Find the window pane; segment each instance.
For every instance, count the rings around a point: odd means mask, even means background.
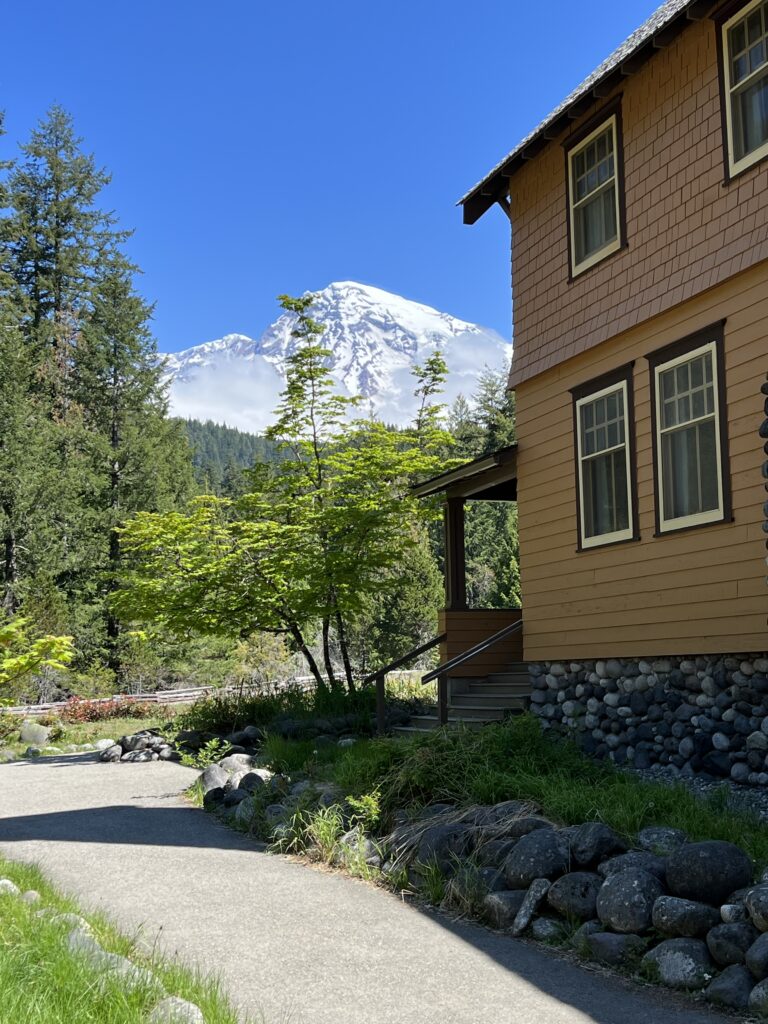
[[[662,463],[664,506],[664,519],[669,520],[690,516],[716,509],[718,505],[718,469],[716,453],[715,423],[713,419],[662,435]]]
[[[732,94],[733,145],[735,158],[739,160],[760,147],[768,141],[768,71],[763,76],[742,90]]]
[[[619,449],[613,452],[588,460],[582,464],[583,480],[584,521],[585,539],[629,529],[629,510],[626,473],[626,449]]]
[[[737,54],[744,50],[746,45],[745,32],[745,27],[744,22],[740,22],[730,30],[730,43],[731,53]]]
[[[606,186],[605,190],[576,209],[574,220],[576,264],[580,263],[591,255],[617,238],[615,210],[615,184]]]

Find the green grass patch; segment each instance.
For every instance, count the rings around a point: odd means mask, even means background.
[[[129,992],[116,978],[103,980],[104,974],[67,948],[66,941],[70,926],[35,916],[42,907],[79,914],[89,922],[96,937],[106,951],[128,957],[135,965],[151,970],[168,993],[190,1001],[201,1007],[207,1024],[236,1024],[237,1016],[223,995],[217,981],[157,955],[147,956],[138,951],[134,941],[122,935],[102,916],[83,914],[74,901],[58,893],[44,878],[36,868],[0,859],[0,877],[10,878],[22,891],[34,889],[43,897],[38,904],[27,904],[15,896],[0,895],[0,1024],[141,1024],[145,1024],[149,1011],[164,995],[151,987],[142,987]]]
[[[177,727],[175,719],[166,715],[144,718],[116,718],[102,721],[68,724],[60,722],[47,745],[63,750],[70,745],[81,745],[107,738],[117,739],[122,736],[148,729],[168,730],[172,733]],[[0,740],[2,749],[11,751],[16,757],[22,757],[30,744],[21,742],[18,738],[18,731],[21,727],[23,719],[17,718],[17,729],[8,735],[4,743]]]

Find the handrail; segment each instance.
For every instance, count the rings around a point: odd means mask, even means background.
[[[407,654],[370,674],[363,679],[363,684],[365,685],[373,681],[379,676],[390,672],[400,667],[404,664],[425,653],[444,641],[446,638],[446,633],[442,633],[427,642],[411,650]]]
[[[446,676],[448,672],[479,655],[509,635],[522,629],[523,621],[521,619],[480,642],[468,650],[444,663],[422,677],[422,684],[428,683],[442,676]]]
[[[385,686],[387,673],[418,657],[446,640],[446,633],[441,633],[418,647],[411,650],[406,654],[374,672],[364,678],[363,683],[367,684],[375,680],[376,686],[376,704],[377,730],[379,735],[383,735],[386,728],[386,701]]]

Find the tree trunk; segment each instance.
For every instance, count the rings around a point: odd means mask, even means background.
[[[334,672],[331,655],[330,646],[330,619],[327,615],[323,617],[322,626],[322,636],[323,656],[328,682],[331,689],[336,689],[338,685]]]
[[[335,614],[336,620],[336,628],[345,671],[347,686],[350,693],[355,692],[355,687],[346,638],[345,626],[341,612],[337,609]]]
[[[120,504],[121,468],[119,458],[120,432],[119,428],[117,398],[113,397],[112,416],[110,426],[110,444],[111,456],[109,505],[110,509],[109,560],[109,577],[107,585],[107,632],[108,666],[119,678],[122,668],[122,664],[119,644],[120,624],[112,609],[112,595],[117,588],[116,575],[119,569],[120,555],[120,540],[117,528]],[[116,360],[115,356],[113,370],[113,396],[116,396],[118,386]]]
[[[3,540],[4,550],[4,563],[3,578],[4,590],[2,606],[7,613],[12,615],[16,612],[18,605],[15,588],[18,576],[16,537],[11,518],[12,509],[6,504],[3,509],[7,522]]]
[[[316,682],[319,690],[326,690],[327,686],[320,672],[317,664],[303,637],[301,630],[296,624],[289,625],[289,631],[306,661],[310,671]]]

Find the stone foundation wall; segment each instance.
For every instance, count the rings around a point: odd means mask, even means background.
[[[573,736],[587,754],[642,769],[662,764],[685,777],[702,774],[768,787],[768,653],[747,655],[655,658],[651,659],[612,659],[568,663],[550,662],[529,665],[532,685],[532,709],[540,718],[544,727]]]

